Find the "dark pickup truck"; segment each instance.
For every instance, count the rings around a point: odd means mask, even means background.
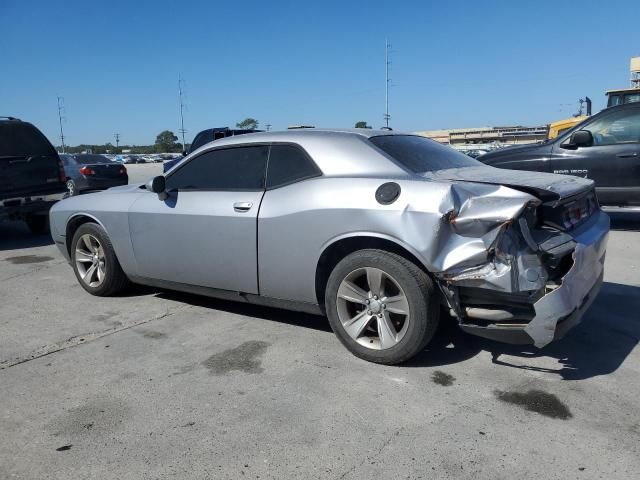
[[[24,220],[33,233],[45,233],[48,229],[48,212],[53,203],[63,198],[67,192],[65,171],[58,154],[46,137],[34,125],[12,117],[0,117],[0,220]]]
[[[508,169],[538,171],[579,176],[594,180],[599,201],[602,205],[619,206],[640,205],[640,103],[633,103],[608,108],[591,117],[554,139],[540,143],[509,147],[493,151],[479,157],[478,160],[491,166]]]

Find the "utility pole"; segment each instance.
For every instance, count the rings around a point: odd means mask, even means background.
[[[62,112],[63,114],[64,106],[64,101],[63,97],[58,96],[57,98],[58,110],[59,121],[60,131],[60,136],[62,149],[62,153],[65,153],[65,147],[63,129],[62,123],[63,117]]]
[[[389,74],[389,68],[390,64],[389,55],[390,44],[387,37],[385,44],[385,111],[384,115],[385,127],[387,130],[389,127],[389,122],[390,118],[389,109],[389,94],[388,96],[389,85],[391,81]]]
[[[179,80],[179,93],[180,107],[181,127],[179,131],[182,136],[183,152],[187,152],[186,146],[185,135],[186,131],[184,127],[184,118],[183,114],[184,106],[184,98],[183,100],[184,92],[184,81],[180,75]]]
[[[270,130],[272,125],[270,123],[266,123],[268,124],[265,124],[266,130],[268,133]]]
[[[120,135],[119,133],[115,133],[114,135],[116,143],[116,146],[118,149],[119,145]]]

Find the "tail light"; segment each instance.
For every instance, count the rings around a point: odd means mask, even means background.
[[[127,171],[126,167],[122,166],[120,169],[119,173],[123,175],[127,173]]]
[[[96,172],[92,169],[88,167],[84,166],[79,169],[79,172],[84,175],[95,175]]]

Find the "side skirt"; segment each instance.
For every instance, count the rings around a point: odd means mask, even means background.
[[[324,314],[321,308],[318,304],[273,298],[248,293],[225,290],[201,286],[163,280],[130,276],[130,280],[135,283],[165,289],[200,295],[215,298],[259,305],[270,307],[302,312],[323,316]]]

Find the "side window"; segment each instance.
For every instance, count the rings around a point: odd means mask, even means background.
[[[268,146],[253,146],[249,147],[240,147],[208,151],[189,161],[168,176],[166,182],[168,190],[244,190],[249,191],[262,190],[264,186],[264,181],[268,151]]]
[[[609,102],[608,106],[614,106],[622,104],[622,96],[620,95],[610,95]]]
[[[275,188],[309,178],[321,175],[321,171],[300,147],[293,145],[272,145],[270,150],[267,177],[267,188]]]
[[[640,102],[640,93],[629,93],[625,95],[624,102],[626,104],[632,103],[636,103]]]
[[[622,110],[606,116],[595,121],[584,127],[584,129],[591,131],[594,138],[594,145],[600,146],[640,142],[640,109],[635,109],[631,110]]]

